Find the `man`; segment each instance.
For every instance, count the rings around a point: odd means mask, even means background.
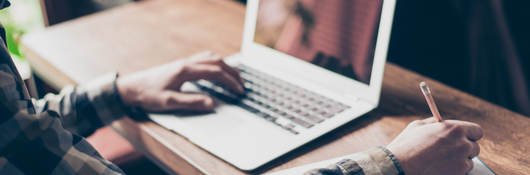
[[[142,116],[142,111],[152,112],[179,111],[210,111],[215,107],[212,98],[202,94],[192,94],[180,92],[180,87],[184,82],[204,79],[220,83],[236,93],[244,93],[241,79],[237,71],[224,63],[221,56],[208,52],[202,53],[185,60],[177,61],[128,76],[121,77],[113,74],[91,83],[77,87],[68,87],[62,90],[60,94],[49,94],[42,100],[31,99],[6,49],[3,27],[1,31],[2,36],[0,54],[0,174],[125,174],[118,167],[101,157],[98,153],[84,138],[98,128],[124,116]],[[306,174],[405,174],[409,175],[422,174],[450,174],[463,175],[473,167],[470,158],[479,155],[479,145],[475,142],[482,137],[482,130],[477,124],[459,121],[436,122],[431,118],[411,123],[388,147],[380,147],[356,154],[347,159],[325,168],[314,170]],[[2,1],[0,8],[8,7],[10,2]]]

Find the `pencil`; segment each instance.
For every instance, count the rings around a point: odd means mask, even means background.
[[[421,82],[420,84],[420,88],[427,102],[432,114],[436,118],[437,122],[442,122],[443,120],[441,116],[434,100],[430,89],[425,82]]]

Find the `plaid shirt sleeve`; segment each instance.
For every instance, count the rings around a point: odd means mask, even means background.
[[[324,168],[316,169],[310,171],[304,174],[306,175],[402,175],[404,174],[399,163],[393,154],[387,149],[383,147],[378,147],[359,153],[355,154],[348,158]]]
[[[49,110],[50,111],[54,111],[58,113],[62,122],[63,126],[71,132],[81,135],[86,137],[102,126],[109,124],[113,121],[124,116],[126,110],[121,103],[119,95],[117,92],[115,81],[117,74],[109,74],[85,85],[75,88],[71,86],[65,88],[58,94],[48,94],[42,99],[34,102],[37,113]]]
[[[121,107],[115,85],[115,76],[109,76],[98,81],[94,84],[77,88],[70,87],[65,89],[58,95],[47,95],[45,99],[34,102],[21,94],[25,89],[15,69],[10,62],[2,63],[0,57],[0,174],[11,174],[15,175],[22,174],[125,174],[115,165],[101,157],[97,151],[81,136],[75,133],[89,134],[94,130],[122,116],[124,111]]]

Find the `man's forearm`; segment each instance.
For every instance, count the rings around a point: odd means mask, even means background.
[[[100,78],[93,82],[77,87],[70,86],[65,88],[58,94],[47,94],[44,98],[34,102],[36,108],[38,113],[48,110],[59,113],[64,126],[64,127],[72,132],[85,136],[90,134],[97,129],[111,122],[124,116],[125,112],[124,108],[119,99],[115,84],[116,78],[116,74],[110,74]]]

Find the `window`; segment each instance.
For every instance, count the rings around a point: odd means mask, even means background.
[[[12,56],[20,59],[24,57],[23,56],[19,49],[20,40],[24,34],[32,31],[42,29],[44,28],[44,24],[39,0],[11,0],[11,6],[4,10],[0,11],[0,21],[6,30],[6,41],[8,45],[9,50]]]

